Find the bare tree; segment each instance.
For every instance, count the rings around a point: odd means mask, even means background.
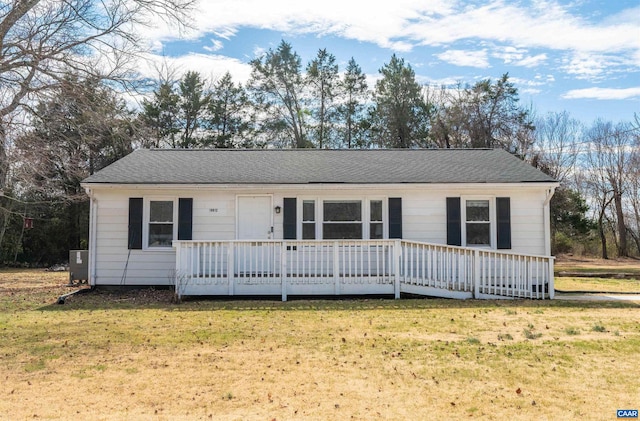
[[[184,27],[189,13],[193,8],[196,0],[116,0],[106,1],[84,0],[10,0],[0,3],[0,191],[6,190],[11,164],[9,152],[11,147],[10,135],[12,122],[16,115],[32,108],[41,95],[51,90],[70,71],[84,77],[127,82],[131,73],[133,59],[143,49],[134,27],[138,25],[148,25],[157,15],[169,23]],[[0,196],[0,232],[4,232],[9,210],[7,201]]]
[[[126,81],[132,69],[130,61],[141,49],[141,42],[133,28],[137,25],[145,25],[152,21],[152,16],[159,16],[172,23],[183,26],[187,21],[187,16],[193,7],[195,0],[115,0],[111,1],[79,0],[56,1],[48,0],[12,0],[0,4],[0,189],[4,186],[8,166],[6,159],[8,117],[25,106],[32,104],[37,95],[48,90],[69,71],[88,77]]]
[[[632,168],[633,156],[633,134],[634,130],[629,124],[621,123],[615,125],[598,119],[587,133],[587,138],[590,142],[590,149],[588,154],[589,170],[592,174],[594,189],[600,206],[599,225],[601,240],[605,246],[603,223],[606,212],[606,206],[613,202],[614,210],[617,253],[620,258],[629,256],[627,236],[627,227],[625,221],[625,208],[624,204],[628,185],[627,181],[628,175]]]
[[[627,173],[627,189],[630,206],[630,217],[628,218],[631,222],[629,227],[629,233],[635,242],[638,254],[640,254],[640,115],[635,114],[635,119],[631,126],[631,135],[633,139],[633,146],[630,148],[631,152],[629,171]]]
[[[577,160],[579,140],[582,132],[582,125],[578,120],[571,118],[568,112],[564,111],[562,112],[552,112],[536,120],[535,128],[536,140],[536,151],[533,158],[534,164],[555,179],[561,182],[566,182],[570,180]]]
[[[473,148],[502,148],[523,157],[528,153],[533,141],[532,133],[534,128],[531,119],[531,111],[519,105],[518,89],[509,80],[509,74],[505,74],[495,82],[489,79],[482,80],[470,86],[458,85],[442,89],[436,96],[436,112],[431,114],[432,136],[434,142],[442,147]]]

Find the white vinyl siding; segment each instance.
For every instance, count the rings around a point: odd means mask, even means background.
[[[510,197],[511,213],[512,252],[544,255],[545,247],[543,216],[543,204],[546,197],[545,187],[531,187],[517,184],[500,186],[487,191],[485,196],[477,196],[484,192],[485,186],[455,186],[385,187],[357,186],[337,190],[332,186],[305,187],[289,186],[263,187],[202,187],[171,189],[140,186],[129,188],[115,188],[91,186],[97,204],[96,251],[95,267],[97,284],[110,285],[170,285],[175,267],[175,252],[173,248],[127,250],[128,202],[129,197],[160,198],[173,198],[184,197],[193,198],[193,240],[234,240],[236,233],[236,194],[273,194],[273,206],[282,206],[284,197],[297,197],[298,238],[302,239],[303,200],[315,200],[315,212],[316,238],[320,239],[321,216],[317,211],[322,200],[362,200],[363,210],[363,237],[371,238],[371,201],[382,200],[384,238],[387,238],[388,204],[387,197],[402,197],[403,239],[446,244],[446,197],[457,196],[467,198]],[[283,213],[273,213],[274,228],[273,239],[282,239]]]

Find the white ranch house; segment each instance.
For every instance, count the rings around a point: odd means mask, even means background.
[[[89,267],[91,286],[174,286],[178,295],[276,295],[286,300],[288,295],[391,294],[397,298],[403,293],[456,298],[553,298],[553,258],[550,254],[549,203],[558,182],[503,150],[166,150],[138,150],[84,180],[83,185],[91,199]]]

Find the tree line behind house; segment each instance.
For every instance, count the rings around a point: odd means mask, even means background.
[[[437,87],[419,84],[411,65],[394,54],[379,70],[379,78],[371,86],[353,57],[342,70],[331,53],[322,48],[306,66],[290,44],[284,41],[251,62],[251,78],[243,85],[227,73],[213,80],[196,71],[188,71],[179,79],[166,72],[153,81],[140,106],[134,109],[125,103],[122,89],[101,76],[68,70],[21,111],[22,124],[5,124],[0,225],[0,264],[48,265],[65,259],[69,249],[86,248],[88,236],[88,200],[80,185],[80,180],[138,148],[504,148],[562,182],[551,203],[554,253],[569,252],[621,256],[640,255],[640,120],[618,123],[599,120],[587,127],[563,111],[538,116],[533,108],[520,105],[518,91],[507,74],[496,80],[486,79],[473,84]],[[25,225],[25,219],[33,220],[34,229]]]

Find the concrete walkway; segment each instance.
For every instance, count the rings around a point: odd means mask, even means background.
[[[636,301],[640,302],[640,294],[626,294],[604,293],[558,293],[557,291],[554,299],[561,300],[593,301]]]

